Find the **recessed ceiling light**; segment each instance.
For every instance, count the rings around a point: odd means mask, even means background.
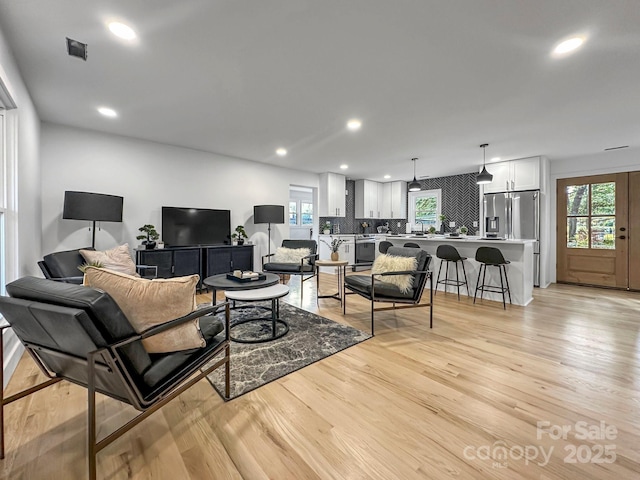
[[[384,175],[384,179],[388,179],[392,177],[389,175]]]
[[[347,122],[347,128],[352,131],[355,131],[360,129],[362,125],[361,121],[357,119],[352,119]]]
[[[585,38],[580,36],[574,37],[563,41],[558,44],[554,49],[552,53],[556,56],[562,56],[569,53],[574,51],[584,44]]]
[[[497,162],[501,160],[501,157],[494,157],[489,160],[492,162]]]
[[[135,39],[137,35],[133,29],[127,25],[120,22],[110,22],[108,25],[109,30],[115,35],[123,39],[127,40],[131,40]]]
[[[276,154],[279,156],[286,156],[287,154],[287,150],[284,148],[279,148],[276,150]]]
[[[341,166],[340,164],[340,169],[344,170],[347,169],[348,169],[348,165],[346,164],[342,164]]]
[[[97,111],[104,116],[108,117],[113,118],[117,117],[117,112],[114,110],[110,108],[106,107],[99,107],[98,106]]]

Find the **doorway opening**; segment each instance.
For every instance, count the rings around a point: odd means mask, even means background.
[[[290,239],[312,239],[314,234],[313,227],[317,222],[314,199],[314,194],[313,189],[309,187],[298,186],[290,185],[289,193],[288,219],[290,230]]]

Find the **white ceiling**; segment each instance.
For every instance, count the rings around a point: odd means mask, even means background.
[[[0,0],[0,27],[7,38],[38,111],[44,121],[124,135],[313,172],[338,171],[341,163],[349,164],[348,177],[381,180],[385,173],[399,180],[413,177],[411,157],[419,157],[417,175],[441,176],[473,171],[482,163],[481,143],[489,143],[486,156],[510,159],[544,154],[552,160],[591,154],[622,145],[638,148],[640,135],[640,3],[636,0],[157,0],[150,1],[112,0]],[[576,33],[589,37],[582,50],[561,60],[550,56],[555,43]],[[116,38],[104,26],[109,19],[120,19],[134,28],[140,38],[133,45]],[[87,62],[66,55],[66,36],[89,44]],[[118,119],[103,118],[95,111],[102,104],[119,111]],[[355,116],[364,122],[360,132],[346,131],[345,122]],[[282,159],[273,152],[282,145],[290,152]]]

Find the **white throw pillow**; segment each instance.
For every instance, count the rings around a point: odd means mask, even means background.
[[[128,242],[112,249],[104,251],[84,250],[80,250],[80,253],[87,263],[94,263],[99,262],[103,268],[133,276],[139,276],[136,271],[136,267],[130,253]]]
[[[284,247],[278,247],[273,258],[272,262],[277,263],[295,263],[300,264],[302,258],[310,255],[310,248],[302,248],[292,249]],[[305,259],[305,264],[309,264],[309,260]]]
[[[372,266],[372,274],[374,275],[386,272],[413,271],[417,269],[417,259],[413,257],[396,256],[384,254],[380,254],[375,260]],[[390,276],[377,277],[378,280],[395,285],[404,293],[408,293],[413,286],[413,275],[388,275]]]

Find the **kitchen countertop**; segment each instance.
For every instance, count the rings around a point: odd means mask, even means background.
[[[452,237],[444,235],[435,235],[431,236],[427,235],[422,236],[418,235],[405,234],[403,235],[386,235],[388,240],[399,239],[407,239],[433,242],[452,241],[456,243],[485,243],[496,244],[497,247],[501,244],[527,244],[536,242],[536,239],[504,239],[500,240],[496,239],[488,239],[477,236],[468,236]]]

